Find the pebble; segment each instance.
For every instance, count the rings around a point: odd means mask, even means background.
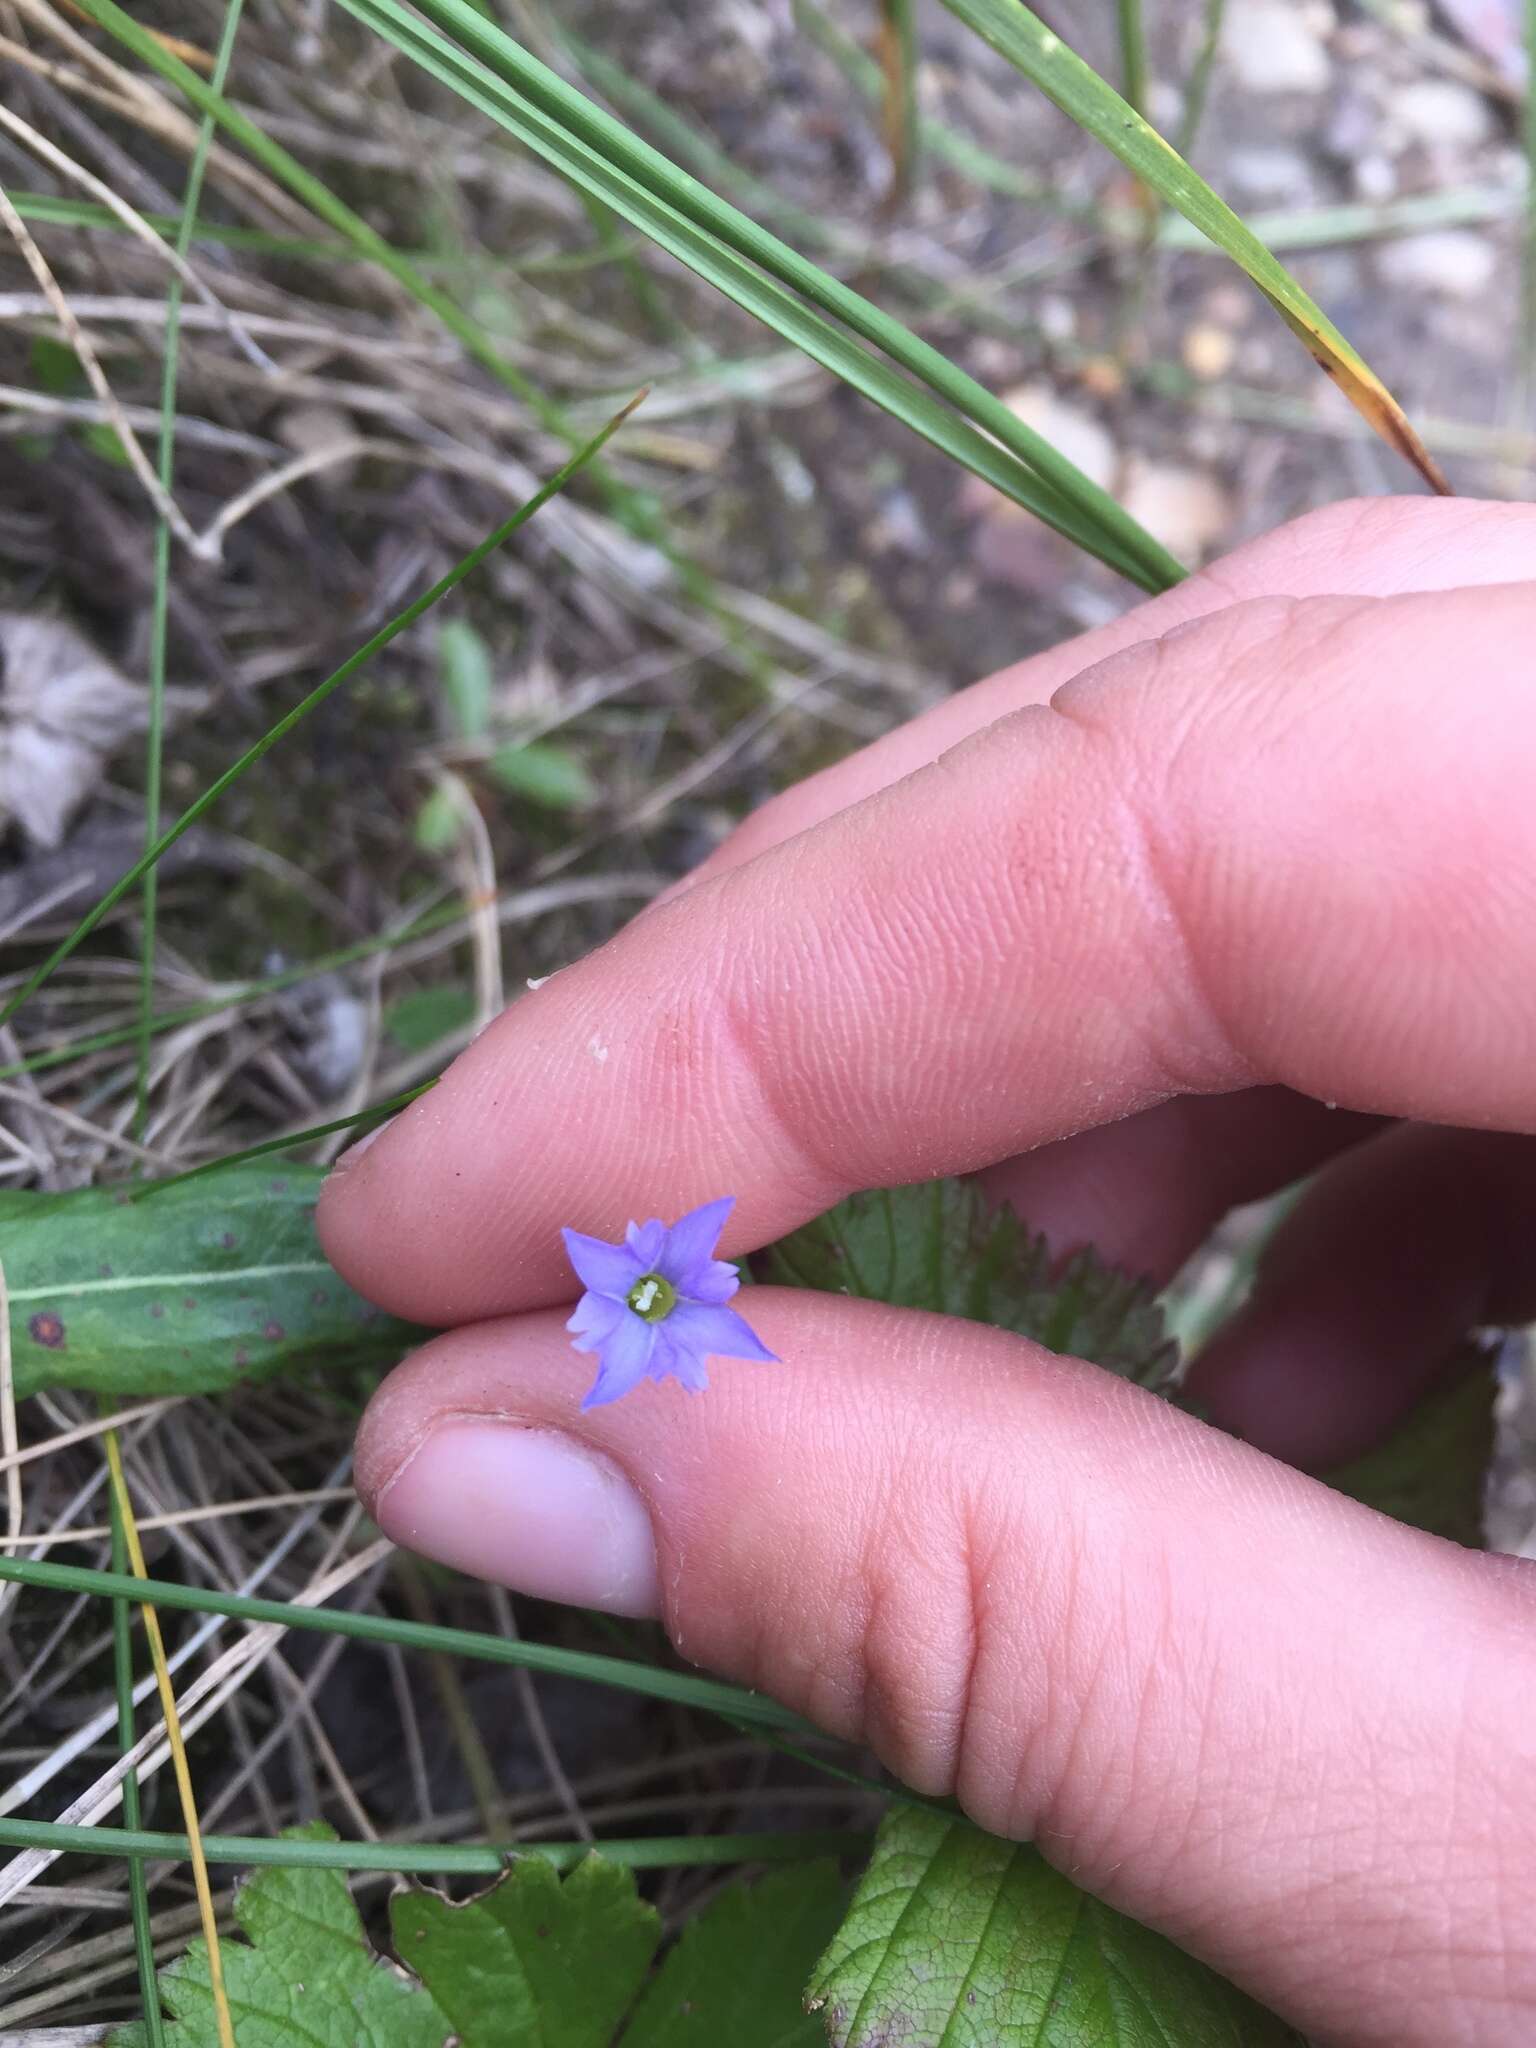
[[[1226,492],[1213,476],[1205,472],[1178,465],[1159,463],[1140,455],[1132,455],[1127,465],[1127,478],[1121,497],[1123,507],[1179,558],[1192,565],[1206,558],[1230,529],[1231,511]]]
[[[1378,277],[1388,287],[1410,293],[1431,293],[1451,299],[1471,299],[1480,295],[1492,282],[1498,267],[1498,253],[1490,239],[1473,231],[1448,229],[1423,233],[1384,243],[1377,251],[1375,260]]]
[[[1207,323],[1202,323],[1189,329],[1184,336],[1181,347],[1182,359],[1192,375],[1203,381],[1219,380],[1230,370],[1236,353],[1236,339],[1228,329]]]
[[[1093,481],[1107,490],[1112,487],[1118,463],[1117,451],[1111,435],[1093,415],[1064,401],[1051,387],[1043,384],[1028,384],[1004,395],[1004,402],[1021,421],[1051,443]]]
[[[1227,12],[1221,51],[1236,84],[1244,91],[1256,95],[1321,93],[1329,86],[1332,67],[1317,24],[1326,17],[1294,0],[1232,0]]]
[[[1471,87],[1449,79],[1422,78],[1395,90],[1389,102],[1393,125],[1406,142],[1432,149],[1459,151],[1475,149],[1492,138],[1496,126],[1493,111],[1486,98]]]
[[[1313,173],[1306,159],[1300,152],[1282,147],[1258,145],[1233,149],[1228,153],[1223,182],[1247,201],[1270,205],[1306,205],[1315,197]]]

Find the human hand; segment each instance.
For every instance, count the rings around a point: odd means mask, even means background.
[[[396,1370],[370,1405],[358,1447],[359,1487],[386,1534],[459,1568],[536,1594],[662,1618],[682,1653],[874,1748],[905,1782],[1039,1848],[1082,1885],[1166,1934],[1326,2041],[1394,2048],[1487,2048],[1536,2038],[1535,1609],[1525,1568],[1402,1529],[1264,1454],[1320,1469],[1378,1439],[1422,1392],[1468,1325],[1536,1315],[1535,1148],[1536,966],[1536,580],[1536,509],[1384,500],[1329,509],[1257,543],[1116,623],[983,682],[751,818],[684,891],[509,1010],[415,1106],[331,1177],[320,1210],[325,1248],[354,1285],[396,1312],[453,1328]],[[811,1293],[753,1289],[750,1320],[782,1364],[717,1364],[701,1400],[668,1386],[580,1415],[589,1370],[562,1326],[574,1292],[559,1226],[615,1238],[626,1221],[737,1194],[723,1256],[766,1243],[857,1189],[974,1170],[1064,1251],[1081,1242],[1164,1281],[1227,1208],[1318,1168],[1318,1181],[1276,1239],[1251,1303],[1201,1359],[1198,1396],[1239,1442],[1125,1384],[992,1329]]]

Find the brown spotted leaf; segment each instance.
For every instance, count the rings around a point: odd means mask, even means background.
[[[130,1204],[124,1188],[92,1188],[53,1194],[13,1190],[0,1193],[0,1255],[8,1288],[16,1391],[23,1396],[51,1386],[74,1386],[123,1397],[220,1391],[243,1379],[267,1377],[305,1365],[395,1359],[416,1333],[371,1308],[339,1279],[319,1249],[312,1224],[322,1173],[320,1168],[252,1162]]]

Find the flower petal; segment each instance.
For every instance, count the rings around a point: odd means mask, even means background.
[[[673,1345],[680,1350],[685,1347],[701,1361],[713,1356],[776,1362],[776,1356],[766,1349],[739,1314],[728,1307],[681,1301],[666,1320],[667,1334]]]
[[[622,1301],[645,1269],[628,1248],[591,1237],[567,1228],[561,1232],[571,1264],[586,1288],[592,1292]]]
[[[600,1363],[597,1377],[581,1404],[583,1411],[616,1400],[636,1386],[645,1376],[650,1366],[655,1344],[656,1326],[645,1323],[640,1317],[626,1311],[611,1335],[600,1347]]]
[[[640,1273],[654,1270],[667,1240],[667,1228],[660,1219],[652,1218],[643,1225],[631,1221],[626,1230],[626,1244],[639,1263]]]
[[[669,1376],[674,1377],[689,1393],[698,1393],[707,1389],[708,1379],[702,1359],[685,1343],[674,1343],[668,1335],[669,1319],[657,1327],[657,1344],[649,1369],[651,1378],[660,1381]]]
[[[611,1335],[620,1320],[630,1312],[622,1301],[588,1291],[582,1295],[565,1327],[574,1334],[574,1349],[585,1352],[596,1350]]]
[[[720,1305],[730,1300],[739,1290],[741,1282],[737,1268],[730,1263],[712,1260],[692,1275],[685,1290],[679,1289],[681,1298],[711,1305]]]
[[[665,1247],[660,1254],[657,1268],[681,1294],[695,1294],[694,1280],[712,1263],[715,1245],[734,1204],[734,1196],[726,1196],[706,1204],[683,1216],[667,1231]]]

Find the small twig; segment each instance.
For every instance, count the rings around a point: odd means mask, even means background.
[[[65,178],[79,185],[105,206],[121,221],[127,230],[165,261],[213,314],[246,358],[262,373],[275,376],[278,368],[260,347],[237,314],[223,304],[190,263],[164,239],[119,194],[5,106],[0,103],[0,123],[30,151],[48,163]]]
[[[157,1610],[146,1601],[140,1611],[151,1655],[182,1812],[206,1952],[208,1978],[220,2048],[235,2048],[235,2038],[222,1966],[219,1933],[207,1862],[204,1854],[189,1763]],[[133,1576],[141,1580],[149,1577],[124,1473],[117,1434],[109,1429],[104,1440],[114,1500]]]
[[[5,191],[0,185],[0,217],[52,307],[97,398],[105,408],[135,475],[158,513],[195,560],[217,561],[217,551],[210,553],[193,530],[172,498],[164,491],[127,416],[111,388],[92,343],[79,324],[44,255]]]
[[[300,1490],[227,1502],[210,1503],[188,1508],[136,1517],[140,1531],[165,1529],[312,1503],[330,1504],[354,1498],[353,1488],[332,1487]],[[10,1549],[25,1545],[41,1550],[63,1543],[97,1542],[111,1537],[111,1527],[105,1526],[10,1534],[0,1540],[0,1549]],[[103,1420],[104,1429],[136,1411],[130,1410]],[[13,1463],[8,1477],[17,1477]]]
[[[8,1472],[11,1468],[54,1453],[139,1419],[158,1415],[183,1403],[188,1396],[171,1396],[125,1408],[108,1417],[99,1417],[52,1436],[42,1442],[7,1452],[0,1462],[0,1467]]]

